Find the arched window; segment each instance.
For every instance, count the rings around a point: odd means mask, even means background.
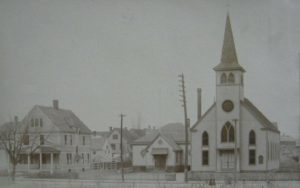
[[[228,82],[230,83],[234,83],[235,81],[234,74],[232,73],[230,73],[228,77]]]
[[[234,142],[234,128],[228,121],[223,127],[221,131],[221,142]]]
[[[202,146],[208,146],[209,144],[209,137],[207,132],[205,132],[207,131],[203,132],[202,137]]]
[[[221,83],[226,83],[227,79],[227,77],[225,73],[224,72],[221,76]]]
[[[256,136],[254,131],[252,129],[249,133],[249,145],[255,145],[256,143]]]

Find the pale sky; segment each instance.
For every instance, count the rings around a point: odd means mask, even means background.
[[[188,107],[188,114],[193,124],[196,120],[196,88],[202,88],[203,113],[213,103],[215,96],[215,73],[212,69],[220,60],[227,11],[229,11],[231,19],[239,63],[246,69],[245,78],[245,95],[272,121],[278,122],[280,131],[299,138],[299,107],[300,21],[300,0],[294,0],[164,0],[0,0],[0,124],[17,115],[22,119],[35,104],[50,106],[53,99],[59,99],[61,108],[70,109],[92,130],[108,130],[109,126],[120,126],[120,112],[127,114],[124,123],[127,127],[135,126],[140,116],[142,127],[163,125],[170,122],[183,122],[183,110],[179,101],[178,73],[185,73]]]

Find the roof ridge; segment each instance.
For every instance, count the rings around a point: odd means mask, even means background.
[[[71,110],[67,109],[55,109],[49,106],[35,105],[35,107],[36,107],[41,110],[41,111],[52,123],[52,124],[56,126],[59,130],[67,132],[72,132],[76,131],[72,129],[72,127],[79,128],[81,133],[91,133],[91,130],[81,121],[79,117],[77,117],[75,113]]]
[[[61,108],[57,109],[55,109],[51,106],[35,105],[36,106],[42,108],[46,108],[56,110],[68,111],[72,112],[72,110],[68,109]]]

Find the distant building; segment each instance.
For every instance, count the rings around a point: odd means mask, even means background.
[[[97,134],[97,132],[93,132],[92,136],[91,137],[91,142],[92,160],[92,167],[96,169],[100,168],[103,169],[108,169],[112,168],[112,151],[111,146],[107,138],[101,135]]]
[[[120,167],[120,163],[121,151],[120,152],[121,133],[120,128],[116,128],[110,127],[108,131],[94,131],[92,138],[92,145],[93,155],[93,168],[111,169],[115,169]],[[131,143],[135,140],[143,136],[147,133],[149,133],[155,130],[155,128],[151,129],[150,128],[146,129],[129,129],[129,130],[125,127],[123,130],[123,161],[125,162],[124,166],[130,166],[132,161],[132,154]],[[107,153],[102,152],[106,150]],[[108,156],[109,153],[109,158]]]
[[[31,171],[68,171],[89,169],[91,161],[91,132],[89,128],[70,110],[59,108],[58,100],[54,100],[52,107],[36,105],[31,109],[22,121],[23,125],[28,126],[28,142],[25,144],[23,154],[21,154],[21,163],[17,167],[18,170]],[[33,145],[36,145],[34,152],[31,149]]]
[[[175,171],[179,171],[183,169],[184,160],[185,142],[185,130],[184,126],[180,123],[171,123],[164,126],[158,130],[153,131],[150,133],[136,140],[132,143],[133,157],[133,168],[137,170],[151,170],[155,169],[160,170]]]
[[[279,168],[280,146],[280,133],[276,125],[269,120],[254,104],[244,97],[244,83],[243,79],[245,70],[238,62],[234,42],[229,16],[227,16],[221,61],[214,69],[216,73],[216,100],[204,114],[198,113],[198,121],[191,127],[192,161],[191,167],[193,171],[230,172],[237,170],[238,172],[247,171],[264,171],[275,170]]]
[[[121,137],[121,129],[119,128],[111,128],[110,131],[110,133],[107,138],[111,146],[112,151],[113,161],[118,162],[120,161],[121,151],[120,145]],[[123,132],[122,130],[123,136],[123,161],[127,161],[127,162],[132,160],[132,155],[131,145],[130,145],[133,141],[139,137],[138,135],[134,134],[127,129],[128,128],[123,128]]]
[[[300,163],[300,147],[296,146],[296,139],[288,135],[281,135],[280,140],[280,166],[282,170],[287,169],[292,169],[298,166],[300,166],[296,163]]]

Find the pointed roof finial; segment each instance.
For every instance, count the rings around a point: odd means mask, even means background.
[[[214,69],[215,70],[240,70],[244,72],[245,71],[238,63],[234,41],[231,25],[230,20],[229,13],[227,13],[226,23],[224,36],[222,52],[221,61]]]

